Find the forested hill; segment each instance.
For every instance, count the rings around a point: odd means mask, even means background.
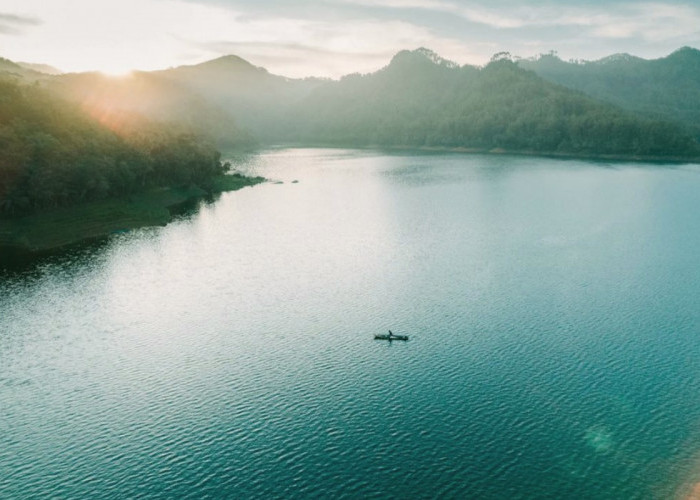
[[[314,89],[326,81],[318,78],[294,79],[272,74],[265,69],[254,65],[237,56],[229,55],[199,64],[190,66],[182,66],[153,73],[157,77],[180,87],[185,88],[204,98],[217,109],[224,110],[232,116],[258,139],[265,141],[269,136],[271,130],[276,129],[280,121],[290,107],[305,97]]]
[[[652,60],[647,60],[625,54],[618,54],[596,61],[565,62],[553,54],[542,55],[536,58],[520,60],[517,64],[522,68],[531,70],[549,81],[582,91],[591,96],[619,106],[645,115],[684,123],[694,127],[696,134],[700,137],[700,50],[684,47],[663,58]]]
[[[683,127],[666,122],[642,118],[568,88],[545,81],[533,72],[522,69],[506,57],[497,57],[484,68],[456,65],[425,49],[398,53],[387,67],[370,75],[350,75],[337,82],[329,82],[316,89],[289,112],[280,140],[308,143],[354,146],[378,145],[397,146],[439,146],[544,153],[654,157],[689,157],[698,155],[698,144]]]
[[[115,112],[94,117],[76,104],[65,101],[34,85],[24,85],[12,79],[0,78],[0,195],[0,217],[17,215],[94,200],[126,195],[155,187],[205,183],[224,169],[219,160],[220,155],[213,147],[192,134],[177,128],[150,122],[139,116],[123,112]]]
[[[459,66],[426,49],[399,52],[384,69],[365,75],[353,74],[336,81],[313,79],[290,79],[275,75],[232,55],[204,63],[156,72],[136,72],[129,77],[113,78],[94,73],[51,76],[2,59],[0,69],[0,214],[18,213],[118,195],[155,186],[197,182],[221,171],[218,153],[198,136],[207,136],[222,146],[250,145],[253,137],[261,144],[279,144],[464,148],[476,150],[591,156],[606,155],[633,158],[698,159],[700,150],[692,125],[700,124],[700,52],[685,48],[664,59],[649,62],[629,57],[615,57],[595,63],[569,64],[547,55],[536,61],[514,63],[508,55],[498,55],[485,67]]]
[[[236,56],[227,56],[193,66],[184,66],[154,73],[159,78],[192,92],[217,109],[232,116],[262,144],[294,143],[354,146],[436,146],[568,154],[655,157],[689,157],[698,155],[697,145],[684,124],[671,124],[675,117],[660,115],[642,117],[576,91],[557,85],[517,66],[506,57],[498,57],[484,68],[459,65],[440,57],[431,50],[421,49],[399,52],[385,68],[369,75],[352,74],[337,81],[314,79],[290,79],[275,75]]]
[[[40,65],[33,65],[17,63],[4,58],[0,57],[0,77],[7,79],[12,79],[27,82],[32,82],[44,79],[49,76],[48,74],[37,70]]]
[[[136,113],[150,120],[170,124],[209,138],[219,146],[227,148],[248,147],[254,142],[249,133],[239,127],[231,111],[215,102],[209,97],[193,91],[178,82],[163,77],[157,72],[136,72],[120,77],[111,77],[96,72],[59,75],[43,82],[44,87],[60,97],[76,103],[90,115],[98,117],[108,116],[117,113]]]

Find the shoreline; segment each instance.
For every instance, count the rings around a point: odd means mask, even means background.
[[[700,482],[697,482],[693,485],[692,485],[684,496],[684,500],[700,500]]]
[[[680,500],[700,500],[700,480],[695,473],[692,480],[685,482],[678,487],[673,494],[673,498]]]
[[[516,156],[536,157],[560,159],[585,160],[612,161],[642,163],[669,163],[673,164],[700,163],[700,157],[660,156],[651,155],[647,156],[639,155],[609,154],[584,154],[560,152],[541,152],[522,150],[507,150],[498,148],[489,150],[484,149],[482,150],[470,148],[437,148],[426,146],[419,149],[426,151],[451,152],[469,154],[474,154]]]
[[[0,255],[20,256],[46,253],[81,242],[94,240],[142,227],[163,226],[170,222],[173,216],[172,209],[189,201],[228,191],[232,191],[268,181],[259,177],[246,177],[240,174],[229,174],[213,179],[209,189],[203,189],[197,186],[161,188],[133,195],[126,199],[116,198],[90,202],[16,218],[0,219]],[[476,148],[453,146],[369,145],[357,147],[333,144],[280,143],[260,146],[257,152],[290,148],[306,148],[353,149],[361,151],[374,151],[386,153],[422,153],[509,156],[556,159],[643,163],[652,164],[700,164],[700,157],[656,156],[647,156],[612,154],[594,154],[555,152]]]
[[[301,148],[350,149],[369,151],[396,152],[452,153],[459,154],[506,156],[580,160],[625,162],[657,164],[700,164],[700,156],[696,157],[647,155],[607,154],[556,152],[544,152],[525,150],[508,150],[500,148],[476,148],[457,146],[421,146],[399,145],[368,145],[364,146],[332,144],[280,143],[278,144],[262,145],[259,151],[270,149]]]
[[[700,500],[700,460],[697,456],[692,461],[691,473],[686,476],[682,481],[680,487],[676,489],[674,496],[677,500]]]
[[[124,199],[116,198],[89,202],[11,219],[0,219],[0,255],[13,257],[37,255],[54,251],[78,243],[91,241],[143,227],[156,226],[164,226],[171,222],[176,208],[193,200],[266,182],[263,177],[246,177],[239,174],[233,174],[214,178],[206,190],[196,186],[160,188],[136,194]]]

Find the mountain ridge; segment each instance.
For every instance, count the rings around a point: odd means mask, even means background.
[[[383,68],[371,73],[346,75],[338,80],[309,78],[297,79],[276,75],[236,55],[230,54],[196,64],[149,72],[135,72],[130,79],[117,79],[85,73],[57,76],[42,80],[42,84],[79,103],[92,99],[99,88],[102,109],[121,109],[138,112],[156,120],[177,121],[216,138],[217,142],[225,145],[227,134],[243,138],[247,129],[262,145],[288,142],[354,145],[453,147],[551,153],[683,156],[693,151],[686,128],[700,121],[684,121],[668,109],[648,109],[651,98],[641,95],[637,107],[606,92],[609,86],[627,87],[630,81],[649,79],[662,68],[669,88],[695,70],[692,62],[699,59],[700,51],[686,46],[661,59],[649,61],[626,54],[615,54],[594,62],[563,62],[554,52],[529,60],[517,59],[504,52],[483,67],[457,64],[424,47],[397,52]],[[572,82],[587,72],[602,74],[601,88],[592,90]],[[658,108],[670,105],[659,98],[653,103]],[[700,92],[697,81],[686,92]]]
[[[691,47],[682,47],[666,56],[654,59],[644,59],[626,54],[617,54],[595,61],[566,62],[552,54],[541,55],[537,58],[518,60],[518,66],[533,71],[546,80],[583,92],[593,97],[647,117],[667,120],[683,124],[694,129],[700,139],[700,51]]]

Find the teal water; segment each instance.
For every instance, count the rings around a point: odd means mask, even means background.
[[[275,150],[250,160],[242,169],[282,181],[230,193],[165,227],[139,230],[0,271],[0,498],[672,498],[681,497],[700,475],[700,166],[612,164],[499,156],[399,155],[337,150]],[[372,335],[390,330],[412,336],[408,343],[374,342]]]

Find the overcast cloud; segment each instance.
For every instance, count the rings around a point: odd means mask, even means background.
[[[39,25],[40,21],[35,18],[0,12],[0,34],[11,35],[19,35],[23,33],[23,29],[28,26]]]
[[[496,52],[505,51],[524,57],[555,50],[565,59],[595,59],[623,51],[647,58],[661,57],[684,45],[700,47],[700,3],[693,1],[601,1],[409,0],[66,0],[57,3],[42,0],[4,0],[0,21],[0,57],[46,63],[71,71],[94,69],[117,71],[133,68],[152,69],[195,63],[232,53],[279,74],[290,76],[339,76],[346,73],[372,71],[386,64],[396,51],[424,46],[460,63],[483,64]]]

